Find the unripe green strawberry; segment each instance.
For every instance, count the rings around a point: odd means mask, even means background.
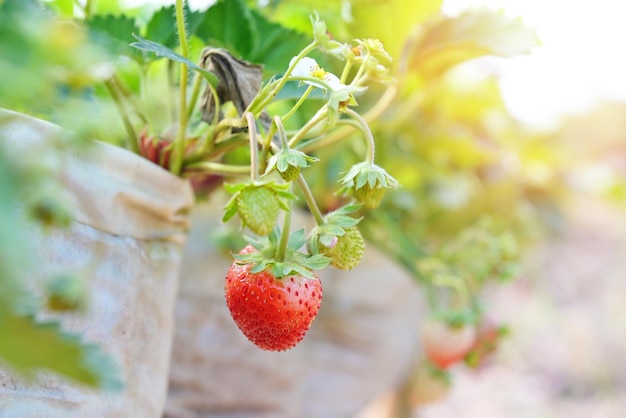
[[[379,206],[385,193],[386,189],[382,187],[376,187],[372,188],[367,183],[360,188],[354,187],[354,195],[359,202],[366,208],[373,209]]]
[[[280,177],[284,180],[288,182],[291,182],[297,180],[300,174],[301,170],[301,168],[296,166],[290,165],[283,172],[279,172]]]
[[[363,257],[365,245],[364,240],[359,230],[355,227],[351,227],[346,229],[344,234],[337,237],[336,245],[330,246],[326,246],[320,243],[320,253],[332,259],[330,263],[333,267],[344,270],[350,270],[358,265]]]
[[[378,207],[384,195],[386,189],[398,187],[398,182],[382,168],[369,161],[355,164],[350,170],[340,181],[343,185],[342,192],[346,194],[352,194],[365,208],[372,209]]]
[[[276,223],[280,209],[279,199],[274,190],[262,186],[251,186],[243,189],[237,197],[236,203],[237,207],[237,211],[244,225],[254,232],[259,235],[266,235],[270,233]]]

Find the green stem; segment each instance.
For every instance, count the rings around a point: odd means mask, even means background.
[[[175,142],[175,146],[172,158],[172,163],[170,169],[173,174],[180,175],[185,149],[185,137],[187,125],[186,95],[187,85],[188,69],[186,64],[182,63],[180,65],[179,108],[178,134]],[[184,18],[184,11],[183,6],[184,0],[176,0],[176,18],[179,41],[181,50],[181,54],[184,58],[188,58],[188,48]]]
[[[346,80],[353,65],[353,61],[349,60],[348,60],[345,65],[342,72],[340,79],[340,83],[345,84]]]
[[[139,72],[140,74],[140,88],[139,99],[140,103],[139,107],[144,109],[148,109],[148,88],[149,82],[148,84],[147,64],[140,64]],[[147,132],[152,134],[152,125],[151,120],[147,117]]]
[[[280,117],[276,115],[275,117],[274,115],[274,122],[276,126],[278,129],[279,136],[282,148],[284,149],[288,149],[289,147],[286,133]]]
[[[375,157],[375,144],[373,136],[371,131],[366,121],[356,112],[349,108],[345,110],[346,115],[347,114],[358,122],[365,136],[367,143],[367,152],[366,161],[367,161],[373,164]]]
[[[120,94],[117,90],[115,84],[110,78],[105,81],[105,86],[112,98],[120,115],[125,129],[128,136],[128,140],[127,141],[129,149],[135,153],[140,155],[140,149],[138,139],[135,131],[129,119],[126,109],[123,104],[121,98]]]
[[[176,101],[175,80],[174,67],[176,65],[174,61],[168,61],[167,64],[166,77],[167,75],[167,92],[168,98],[166,106],[170,108],[168,112],[170,118],[169,123],[176,120],[177,116],[177,110],[174,104]]]
[[[298,62],[317,47],[316,41],[314,41],[306,46],[295,58],[283,76],[267,96],[263,98],[258,102],[255,100],[249,105],[247,110],[255,114],[263,110],[267,105],[278,93],[282,89],[289,79],[290,74],[292,73]]]
[[[194,111],[200,91],[202,84],[202,77],[198,74],[196,74],[194,81],[192,90],[192,94],[189,101],[187,117],[190,119]]]
[[[300,107],[308,97],[314,88],[314,85],[310,85],[300,98],[295,104],[289,112],[282,117],[282,121],[286,121],[295,114],[295,113]]]
[[[283,223],[281,233],[280,240],[277,248],[276,259],[279,262],[284,262],[290,233],[291,226],[292,210],[291,205],[292,207],[291,199],[289,203],[289,210],[284,213]],[[291,187],[289,191],[291,192]]]
[[[349,85],[358,85],[359,80],[363,74],[365,70],[367,62],[371,56],[372,55],[368,52],[364,58],[362,63],[352,81]]]
[[[250,174],[250,166],[239,166],[213,162],[201,161],[202,162],[192,163],[185,166],[185,170],[200,170],[212,173],[218,174],[229,175],[246,174]]]
[[[300,174],[297,181],[299,186],[301,190],[306,203],[310,210],[315,220],[317,225],[323,225],[325,222],[322,214],[316,202],[308,184],[302,174]]]
[[[354,131],[360,130],[360,124],[354,120],[344,119],[338,120],[336,125],[342,127],[327,135],[312,139],[302,144],[297,149],[306,153],[310,153],[322,148],[326,148],[348,136]]]
[[[292,148],[303,138],[306,133],[310,130],[318,123],[326,117],[327,111],[327,104],[321,107],[316,114],[292,137],[288,144]]]
[[[247,120],[248,126],[250,145],[250,155],[251,161],[250,163],[251,179],[254,183],[259,180],[259,169],[258,152],[258,148],[256,126],[256,122],[254,116],[251,112],[246,111],[244,114],[245,119]]]
[[[141,108],[140,104],[137,102],[136,98],[128,89],[115,73],[111,79],[111,80],[114,85],[121,95],[131,106],[134,112],[141,120],[144,124],[148,125],[148,119],[147,117]]]
[[[307,152],[335,143],[351,135],[355,127],[359,126],[345,120],[343,122],[339,119],[338,124],[350,125],[333,131],[314,144],[308,144],[301,149],[302,151]],[[389,87],[375,105],[363,115],[363,119],[368,123],[380,117],[390,105],[393,101],[398,90],[396,85]]]

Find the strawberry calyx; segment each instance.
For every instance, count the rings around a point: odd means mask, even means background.
[[[386,189],[397,188],[399,185],[398,181],[391,176],[381,167],[370,161],[365,161],[354,165],[340,181],[343,185],[341,191],[343,194],[352,195],[366,208],[372,209],[378,207],[384,195]]]
[[[320,252],[320,244],[327,247],[331,247],[337,244],[337,238],[345,234],[347,229],[354,227],[359,223],[362,217],[356,218],[349,215],[361,208],[361,204],[355,203],[351,203],[325,215],[321,224],[316,226],[311,232],[307,241],[307,246],[310,252],[315,254]]]
[[[310,156],[298,150],[287,147],[283,147],[280,151],[272,156],[269,160],[265,175],[269,174],[272,170],[276,169],[276,170],[284,181],[293,181],[297,179],[300,173],[302,168],[309,167],[309,163],[319,161],[319,159]]]
[[[363,257],[365,246],[364,239],[356,226],[362,218],[356,218],[349,215],[359,209],[362,205],[353,203],[342,207],[324,216],[322,223],[312,230],[307,241],[307,247],[310,253],[315,254],[323,254],[331,259],[330,266],[344,270],[350,270],[358,265]]]
[[[280,231],[277,227],[267,236],[263,236],[256,239],[249,237],[244,237],[248,243],[254,247],[256,251],[244,254],[232,254],[238,264],[244,265],[251,264],[250,273],[258,273],[269,270],[274,277],[278,279],[289,276],[298,275],[310,279],[316,278],[314,272],[322,269],[328,266],[332,259],[321,254],[308,255],[299,250],[305,245],[305,234],[304,229],[300,229],[293,232],[289,235],[287,246],[282,257],[278,256],[279,252],[278,250],[280,243]]]

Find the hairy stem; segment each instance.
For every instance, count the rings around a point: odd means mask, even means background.
[[[262,111],[273,99],[289,80],[289,77],[295,68],[298,62],[317,47],[316,40],[305,47],[294,59],[283,76],[278,82],[267,96],[262,98],[258,102],[255,100],[249,105],[247,110],[255,114]]]
[[[289,147],[286,133],[280,117],[276,115],[275,117],[274,115],[274,123],[276,126],[278,130],[280,140],[282,148],[284,149],[288,149]]]
[[[300,188],[303,194],[304,199],[312,214],[315,220],[317,225],[323,225],[325,222],[322,214],[316,202],[308,184],[302,174],[300,174],[297,181]]]
[[[295,113],[300,107],[308,97],[314,88],[314,85],[310,85],[300,98],[294,105],[290,111],[282,117],[282,121],[286,121],[295,114]]]
[[[277,249],[276,257],[277,261],[282,262],[284,261],[288,244],[291,226],[292,210],[291,211],[292,204],[290,199],[289,203],[289,210],[284,213],[283,224],[282,226],[280,240]],[[289,191],[291,192],[291,187]]]
[[[306,133],[310,130],[318,123],[326,117],[328,109],[328,105],[327,104],[318,110],[318,112],[292,137],[288,144],[292,148],[303,138]]]
[[[375,144],[373,136],[371,131],[367,123],[358,113],[353,110],[348,108],[345,111],[346,114],[350,116],[358,122],[365,136],[367,143],[367,152],[366,161],[367,161],[373,164],[375,157]]]
[[[172,163],[170,169],[173,174],[180,175],[185,149],[185,139],[187,124],[186,95],[187,85],[188,69],[186,64],[180,63],[179,110],[178,132],[173,153]],[[186,31],[184,19],[184,11],[183,6],[184,0],[176,0],[175,9],[176,7],[176,18],[179,41],[181,50],[181,54],[184,58],[188,58],[188,48]]]
[[[191,118],[197,102],[202,84],[202,77],[198,74],[196,74],[193,85],[192,92],[188,106],[188,110],[187,117]]]
[[[247,121],[248,125],[248,129],[250,144],[250,160],[251,179],[254,183],[259,180],[259,169],[258,152],[258,148],[256,126],[256,122],[254,116],[251,112],[245,111],[244,116]]]

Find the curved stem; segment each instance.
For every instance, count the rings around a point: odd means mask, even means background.
[[[276,115],[275,117],[274,115],[274,122],[278,130],[280,140],[282,148],[284,149],[288,149],[289,147],[285,130],[280,117]]]
[[[254,183],[259,180],[259,169],[258,152],[258,148],[256,126],[256,122],[254,116],[251,112],[246,111],[244,114],[245,119],[247,120],[248,126],[250,146],[250,160],[251,158],[250,167],[251,179]]]
[[[291,139],[288,144],[292,149],[304,136],[304,135],[318,123],[326,117],[327,111],[327,104],[318,110],[318,111]]]
[[[194,81],[192,92],[188,106],[188,110],[187,117],[191,118],[199,95],[202,84],[202,77],[198,74],[196,74]]]
[[[253,113],[261,112],[267,105],[277,94],[284,86],[289,80],[289,77],[295,68],[298,62],[317,47],[316,41],[314,41],[308,45],[292,60],[291,64],[283,76],[267,96],[263,98],[259,103],[255,100],[249,105],[247,110]]]
[[[340,83],[345,84],[346,80],[353,65],[353,61],[352,60],[348,60],[345,65],[342,71],[342,73],[340,79]]]
[[[328,135],[312,139],[302,144],[298,147],[295,148],[306,153],[310,153],[320,149],[325,148],[343,139],[355,131],[359,130],[360,126],[356,121],[348,119],[341,119],[337,121],[337,126],[342,125],[342,127]],[[339,132],[339,136],[335,134]]]
[[[308,97],[314,88],[314,85],[310,85],[300,98],[294,105],[290,111],[282,117],[282,121],[287,121],[300,107]]]
[[[375,105],[363,115],[363,119],[368,123],[379,118],[390,105],[398,91],[397,84],[389,87]],[[351,135],[356,125],[355,125],[344,120],[343,125],[350,125],[336,130],[330,133],[315,143],[315,147],[312,147],[313,144],[307,144],[302,150],[306,152],[335,143]],[[342,123],[341,119],[338,123]]]
[[[325,222],[322,214],[316,202],[308,184],[302,174],[300,174],[297,180],[299,186],[303,194],[303,196],[315,220],[317,225],[323,225]]]
[[[371,56],[371,55],[368,51],[363,61],[352,81],[349,85],[358,85],[359,80],[363,74],[365,70],[367,62]]]
[[[353,110],[349,108],[345,110],[346,115],[347,114],[358,122],[365,136],[367,143],[367,152],[366,161],[367,161],[373,164],[375,157],[375,144],[373,136],[369,127],[367,123],[358,113]]]

